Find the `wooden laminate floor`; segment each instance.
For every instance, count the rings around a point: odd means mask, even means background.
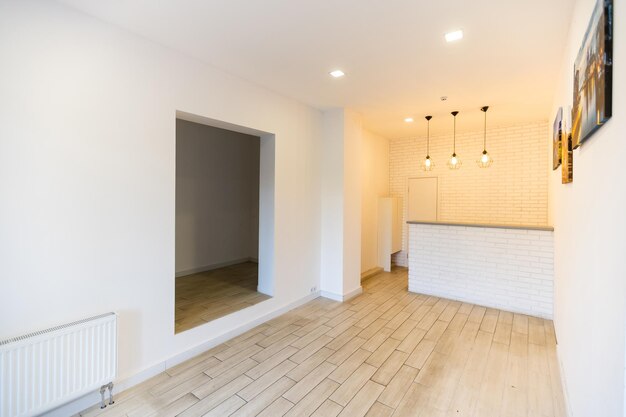
[[[199,273],[176,278],[175,311],[175,332],[178,333],[266,300],[270,297],[257,291],[258,277],[258,264],[250,262],[243,263]]]
[[[390,273],[382,273],[365,281],[363,294],[345,303],[319,298],[251,330],[120,394],[115,405],[85,412],[84,416],[256,416],[399,416],[436,417],[467,416],[538,417],[565,416],[555,349],[553,322],[523,315],[407,292],[407,270],[398,269]]]

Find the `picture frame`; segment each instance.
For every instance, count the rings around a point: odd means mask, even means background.
[[[613,0],[598,0],[594,9],[580,49],[574,65],[572,120],[572,139],[573,149],[577,148],[612,117],[612,84],[613,62]]]
[[[553,170],[558,169],[562,162],[562,148],[563,126],[563,108],[559,107],[557,111],[553,125]]]
[[[572,112],[569,106],[564,113],[564,118],[562,122],[561,147],[561,170],[562,184],[573,183],[573,147],[571,125],[572,127],[571,116]]]

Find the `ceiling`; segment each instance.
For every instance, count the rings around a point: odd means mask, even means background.
[[[183,52],[221,69],[317,108],[349,107],[362,114],[365,127],[388,138],[404,137],[423,134],[425,129],[424,115],[433,114],[432,131],[436,133],[452,130],[451,110],[459,110],[458,131],[482,129],[481,105],[489,105],[489,125],[505,125],[546,119],[550,108],[574,0],[206,0],[62,0],[62,2],[150,39]],[[444,33],[461,28],[465,36],[463,40],[449,44],[444,41]],[[345,72],[346,77],[335,79],[327,74],[338,67]],[[410,125],[402,120],[410,115],[417,120]],[[447,101],[439,100],[445,94]]]

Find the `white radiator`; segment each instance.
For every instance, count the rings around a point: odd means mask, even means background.
[[[0,341],[0,417],[22,417],[38,415],[96,390],[115,379],[117,371],[117,317],[114,312],[14,338]]]

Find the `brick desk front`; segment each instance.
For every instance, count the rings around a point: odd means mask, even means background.
[[[453,223],[427,223],[409,222],[409,291],[442,297],[515,312],[551,319],[553,315],[554,250],[552,228],[497,225],[476,225]]]

